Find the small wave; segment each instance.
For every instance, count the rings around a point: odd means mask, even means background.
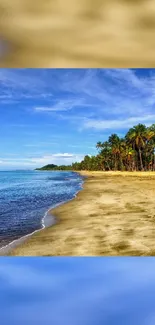
[[[79,184],[75,187],[79,189],[73,194],[68,189],[68,196],[72,198],[64,200],[60,200],[65,197],[63,193],[63,197],[58,198],[57,196],[60,192],[54,192],[55,198],[60,203],[52,204],[52,205],[44,214],[42,218],[38,219],[39,221],[38,227],[36,227],[37,229],[33,231],[29,229],[30,233],[27,234],[20,237],[20,233],[18,238],[10,242],[6,245],[0,248],[0,252],[4,252],[7,247],[12,248],[12,245],[20,243],[20,240],[23,240],[29,236],[40,230],[53,225],[56,223],[56,218],[49,212],[53,209],[63,204],[72,200],[82,188],[83,187],[84,179],[83,177],[75,177],[75,174],[66,176],[64,177],[48,177],[49,181],[54,179],[58,181],[62,181],[65,182],[70,181],[71,186],[72,188],[72,182],[77,181],[78,183]],[[38,205],[38,197],[37,195],[37,200],[35,203],[35,197],[33,193],[32,192],[31,201],[32,205],[36,212],[38,206],[38,210],[40,210],[40,208]],[[24,220],[20,220],[20,228],[22,227],[23,229],[24,225],[28,225],[27,215],[29,216],[31,211],[28,211],[25,218],[23,224],[22,221]],[[25,211],[25,206],[23,202],[20,197],[19,202],[17,199],[18,207],[19,207],[20,202],[21,204],[20,211],[18,208],[18,212],[21,212],[21,209],[23,206],[22,213]],[[46,204],[46,199],[45,201],[45,205],[44,204],[44,200],[42,200],[42,209]],[[28,200],[25,201],[30,203],[30,197],[29,196]],[[45,192],[45,188],[43,186],[43,193]],[[47,179],[45,179],[44,178],[45,184]],[[2,213],[4,217],[4,214],[6,211]],[[47,187],[47,193],[48,191],[48,185]],[[1,256],[4,253],[0,253]],[[7,233],[7,235],[9,230],[8,228]],[[24,229],[22,232],[25,233]],[[1,221],[1,226],[2,224],[2,219]],[[50,198],[49,193],[48,196]],[[26,203],[26,207],[27,207],[27,203]],[[15,212],[17,213],[17,209]],[[12,214],[11,212],[10,210],[10,214]],[[27,220],[26,224],[25,220]],[[52,197],[51,200],[52,202]],[[26,209],[29,210],[31,209]]]

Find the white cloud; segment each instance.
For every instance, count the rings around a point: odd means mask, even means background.
[[[70,110],[75,107],[79,105],[81,105],[81,100],[76,99],[74,100],[60,100],[55,104],[53,106],[47,107],[42,106],[38,107],[35,107],[34,109],[39,112],[43,111],[44,112],[50,112],[65,111]]]
[[[138,123],[135,121],[152,121],[147,117],[152,115],[153,120],[154,118],[154,110],[153,106],[155,102],[155,79],[154,72],[144,78],[135,73],[135,70],[125,69],[88,69],[82,71],[82,76],[72,72],[69,72],[67,82],[63,83],[63,75],[62,78],[60,88],[64,91],[72,93],[73,94],[68,96],[75,96],[70,100],[60,100],[55,104],[48,106],[42,106],[34,108],[38,112],[66,112],[74,108],[81,108],[80,113],[74,115],[68,114],[56,115],[59,117],[77,125],[77,129],[81,129],[91,127],[98,129],[104,129],[103,123],[107,123],[108,128],[117,125],[118,128],[128,127],[128,122],[131,127],[131,123]],[[85,110],[86,106],[90,108],[90,110]],[[117,117],[118,123],[114,122]],[[98,115],[93,119],[94,114]],[[92,116],[92,120],[88,119]],[[106,120],[105,116],[108,117]],[[66,81],[66,76],[64,78]]]
[[[11,104],[14,102],[12,101],[20,102],[22,98],[23,99],[35,99],[40,98],[42,99],[51,98],[53,95],[51,90],[47,89],[47,84],[45,79],[43,76],[43,71],[41,68],[39,78],[37,74],[39,70],[25,69],[0,69],[0,81],[1,91],[0,98],[3,99],[3,104]]]
[[[39,164],[44,164],[44,165],[52,163],[59,165],[62,164],[66,164],[64,165],[71,164],[71,163],[76,161],[80,161],[82,160],[84,156],[83,154],[79,154],[63,153],[57,153],[47,156],[43,156],[39,158],[32,158],[31,161],[32,163]]]
[[[59,100],[55,103],[53,105],[47,106],[38,106],[34,107],[34,110],[37,112],[56,112],[67,111],[71,110],[75,108],[80,108],[93,107],[95,106],[91,103],[88,103],[86,100],[86,99],[81,98],[81,99],[77,97],[78,98],[75,98],[67,100],[65,99]],[[97,107],[99,106],[97,105],[96,105]]]
[[[31,107],[33,111],[46,113],[51,112],[66,112],[72,109],[77,108],[85,109],[87,107],[99,110],[99,115],[106,112],[108,115],[108,109],[110,114],[125,113],[126,115],[145,114],[147,109],[152,111],[152,106],[155,102],[155,74],[153,70],[152,75],[151,74],[144,78],[136,74],[135,70],[125,69],[86,69],[74,71],[72,70],[64,70],[61,74],[53,69],[50,76],[46,71],[40,69],[40,73],[31,71],[30,75],[26,69],[12,70],[14,69],[3,69],[0,73],[0,81],[6,88],[4,92],[0,95],[1,99],[12,100],[16,100],[16,93],[18,93],[18,98],[37,98],[34,96],[38,96],[45,100],[44,104]],[[55,90],[60,92],[62,97],[61,91],[66,94],[64,99],[55,98],[54,92]],[[50,98],[50,104],[46,100]],[[51,102],[51,98],[52,96],[52,105]]]
[[[0,164],[1,162],[1,167],[5,166],[7,167],[11,166],[10,167],[16,166],[18,168],[31,168],[42,167],[43,165],[52,164],[52,163],[58,165],[64,164],[65,165],[71,164],[78,161],[79,162],[84,158],[84,154],[66,153],[55,153],[53,154],[40,156],[28,158],[11,158],[9,159],[5,158],[1,158]]]
[[[105,69],[105,75],[109,76],[111,79],[117,81],[115,82],[127,83],[131,88],[131,86],[139,90],[145,91],[146,86],[145,81],[145,79],[141,79],[137,77],[134,71],[135,70],[127,69]]]
[[[155,121],[155,114],[153,115],[146,115],[138,117],[133,117],[121,120],[120,119],[112,120],[100,120],[86,119],[86,120],[83,125],[83,128],[88,129],[90,128],[98,130],[111,129],[119,129],[123,128],[123,129],[132,127],[136,124],[143,123],[148,126],[151,124],[153,124]]]
[[[76,140],[78,136],[78,132],[83,132],[88,135],[87,131],[90,129],[95,130],[111,130],[116,129],[120,134],[119,130],[127,129],[138,123],[143,123],[147,125],[154,123],[155,119],[154,109],[155,99],[155,70],[144,75],[135,70],[125,69],[69,69],[60,71],[56,69],[51,70],[37,69],[3,69],[0,72],[0,83],[4,91],[0,95],[1,100],[8,102],[12,100],[22,100],[22,98],[32,98],[26,105],[18,107],[22,118],[18,119],[18,115],[16,115],[16,123],[5,124],[5,128],[10,126],[9,130],[15,135],[14,143],[18,141],[16,133],[21,134],[21,142],[23,136],[27,139],[31,137],[32,143],[25,145],[25,153],[28,147],[39,147],[37,142],[40,134],[47,133],[46,138],[52,139],[52,132],[58,132],[55,131],[57,124],[62,127],[59,133],[58,143],[55,143],[56,152],[61,151],[61,141],[66,130],[71,137],[71,132],[74,132],[74,139]],[[76,158],[74,153],[72,157],[67,156],[50,155],[46,154],[52,144],[49,140],[48,142],[40,145],[47,147],[47,151],[43,150],[39,158],[34,156],[31,161],[26,159],[16,161],[17,166],[23,165],[32,167],[52,162],[57,164],[66,163]],[[68,145],[70,142],[69,136],[65,147],[62,147],[66,152],[70,149]],[[5,160],[6,165],[14,166],[15,161]],[[78,155],[76,159],[81,159],[82,155]],[[49,130],[48,126],[52,126],[52,122],[54,127]],[[17,109],[12,105],[9,109]],[[42,98],[38,102],[36,98]],[[3,159],[1,159],[1,165],[3,165]],[[87,149],[94,149],[89,147],[87,145]],[[24,124],[23,116],[26,119]],[[81,141],[81,147],[84,147]],[[47,125],[47,117],[49,123]],[[39,118],[43,116],[42,120]]]
[[[74,157],[74,154],[64,153],[56,153],[58,154],[54,154],[51,156],[56,157],[63,158],[61,157],[66,158]]]

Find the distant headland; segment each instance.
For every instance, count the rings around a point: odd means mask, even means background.
[[[64,165],[59,166],[54,164],[49,164],[47,165],[46,165],[40,168],[36,168],[35,170],[44,171],[56,170],[54,171],[58,170],[71,170],[73,169],[72,166],[68,166]]]

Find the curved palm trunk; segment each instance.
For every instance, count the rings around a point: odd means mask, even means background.
[[[140,161],[141,170],[144,170],[143,164],[141,151],[139,147],[139,151],[138,149],[139,153],[139,157]]]
[[[108,170],[110,171],[111,169],[109,165],[108,161],[106,161]]]
[[[121,154],[119,155],[120,165],[120,169],[122,172],[123,168],[123,160]]]

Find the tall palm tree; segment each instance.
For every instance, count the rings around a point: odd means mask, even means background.
[[[86,169],[91,170],[127,170],[131,171],[138,170],[155,170],[155,124],[148,127],[142,124],[138,124],[129,130],[124,138],[120,138],[117,134],[113,134],[109,137],[108,141],[103,142],[99,141],[96,145],[97,150],[98,148],[98,153],[96,156],[92,156],[86,155],[84,159],[79,163],[75,163],[70,166],[69,167],[76,170]],[[63,169],[68,167],[64,166],[59,166]]]
[[[110,145],[108,141],[106,141],[102,143],[101,149],[99,153],[103,160],[105,169],[111,170],[111,167],[112,163],[111,165],[112,156],[111,149]]]
[[[155,141],[154,143],[155,137],[155,130],[150,129],[152,128],[147,128],[145,136],[146,138],[146,142],[145,147],[143,151],[144,151],[145,159],[145,170],[149,169],[150,171],[150,167],[151,165],[154,169],[154,151]]]
[[[112,134],[109,138],[109,142],[111,146],[112,153],[114,156],[114,168],[115,170],[117,169],[121,169],[122,171],[123,167],[122,156],[124,143],[124,139],[118,138],[120,137],[116,134]]]
[[[153,170],[155,170],[155,124],[152,124],[148,129],[149,143],[152,149],[151,156],[152,160],[151,163],[153,167]]]
[[[124,146],[122,154],[123,161],[123,165],[125,165],[125,169],[129,171],[134,171],[135,169],[135,152],[130,145],[129,145],[125,143]]]
[[[131,144],[134,150],[135,148],[138,152],[140,164],[140,169],[143,170],[144,170],[142,154],[142,150],[145,147],[147,138],[146,134],[147,130],[146,126],[142,124],[138,124],[129,130],[126,136],[127,142]]]

